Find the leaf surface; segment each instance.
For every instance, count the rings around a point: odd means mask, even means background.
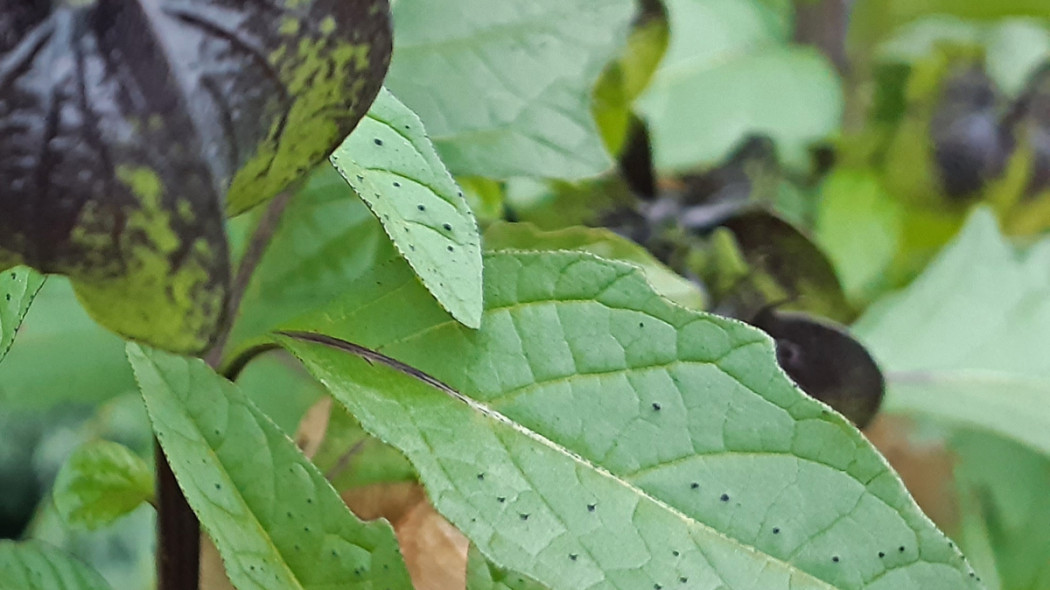
[[[1050,457],[1050,363],[1043,352],[1050,347],[1050,240],[1043,240],[1028,249],[1018,250],[1000,234],[995,216],[984,208],[973,214],[959,235],[908,288],[875,304],[857,323],[853,332],[866,344],[887,373],[886,409],[927,416],[993,432]]]
[[[519,176],[572,179],[596,175],[612,166],[591,113],[591,92],[603,68],[625,41],[634,3],[629,0],[509,0],[495,4],[487,0],[444,0],[439,5],[427,0],[398,0],[393,9],[398,41],[386,85],[423,120],[443,160],[455,174],[504,178]]]
[[[144,2],[117,0],[110,2],[7,2],[0,14],[0,30],[9,32],[0,41],[0,129],[0,160],[9,163],[0,172],[0,265],[25,264],[42,271],[70,276],[84,305],[99,322],[122,335],[183,353],[206,349],[223,317],[229,280],[228,248],[223,225],[225,211],[236,213],[272,196],[328,154],[356,124],[378,91],[391,51],[387,0],[310,0],[277,4],[262,0],[234,3],[206,0]]]
[[[343,291],[347,285],[371,267],[397,255],[380,224],[330,164],[324,163],[311,176],[299,192],[291,199],[246,291],[231,338],[233,347],[263,335],[278,326],[313,309],[326,305]]]
[[[625,261],[641,268],[647,279],[657,292],[680,305],[696,309],[703,309],[706,304],[705,297],[696,284],[677,274],[660,262],[645,248],[604,228],[571,227],[550,231],[545,231],[530,223],[493,222],[485,231],[484,240],[486,250],[516,249],[521,250],[573,250],[589,252],[608,259]]]
[[[842,97],[837,76],[828,61],[811,49],[786,46],[791,34],[790,2],[754,0],[667,0],[671,26],[670,46],[651,84],[638,103],[650,126],[656,166],[663,170],[679,170],[719,161],[746,136],[755,133],[767,134],[776,140],[783,156],[797,163],[805,146],[837,129],[842,109]]]
[[[123,445],[108,441],[91,441],[75,450],[62,467],[55,481],[53,495],[56,506],[62,516],[68,523],[94,529],[108,524],[153,498],[153,473],[143,460]]]
[[[285,342],[374,435],[401,449],[415,465],[437,508],[498,564],[555,588],[675,587],[683,577],[699,587],[890,589],[977,588],[962,557],[925,517],[875,450],[843,419],[795,389],[776,366],[770,339],[744,324],[679,308],[656,295],[636,268],[578,253],[506,253],[486,255],[486,311],[482,329],[473,333],[442,317],[402,263],[376,270],[327,311],[293,323],[293,328],[322,332],[374,349],[441,380],[424,384],[370,357],[371,364],[324,343]]]
[[[0,590],[110,590],[109,585],[96,573],[79,561],[43,543],[34,541],[17,543],[9,540],[0,540]]]
[[[29,310],[31,304],[44,282],[44,277],[26,267],[19,267],[6,270],[0,272],[0,362],[5,357],[14,341],[17,332]]]
[[[357,130],[332,154],[332,163],[378,218],[399,252],[408,262],[437,301],[458,320],[473,328],[478,327],[482,308],[482,272],[480,238],[476,221],[461,191],[435,152],[418,117],[402,104],[389,91],[383,90]]]
[[[364,523],[355,518],[320,472],[300,452],[293,442],[256,408],[237,387],[218,376],[200,360],[179,357],[129,344],[127,349],[156,434],[187,499],[223,557],[230,579],[239,590],[266,589],[375,588],[409,588],[410,582],[392,531],[386,522]]]

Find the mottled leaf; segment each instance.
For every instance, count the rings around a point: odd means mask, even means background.
[[[144,502],[153,500],[153,472],[146,463],[125,446],[112,442],[99,440],[81,446],[69,457],[56,478],[53,494],[56,507],[67,523],[93,529],[106,525],[132,511]]]
[[[0,362],[4,359],[14,341],[17,332],[29,310],[30,305],[44,283],[44,277],[25,267],[0,271]]]
[[[461,191],[435,152],[418,117],[384,89],[354,133],[332,154],[331,161],[380,221],[396,247],[440,304],[465,325],[476,328],[479,324],[482,304],[481,249],[477,223]]]
[[[629,0],[506,0],[496,3],[486,0],[398,0],[394,5],[397,41],[387,86],[423,120],[442,158],[454,173],[503,178],[521,176],[572,179],[596,175],[612,166],[591,113],[591,91],[603,68],[625,41],[634,3]]]
[[[156,435],[187,499],[223,557],[230,579],[238,589],[315,589],[336,587],[365,588],[410,588],[409,578],[390,527],[384,522],[365,524],[352,515],[320,472],[299,451],[295,446],[236,386],[222,379],[200,360],[178,357],[128,344],[128,350]]]
[[[378,90],[390,53],[389,11],[385,0],[309,0],[279,4],[260,0],[237,3],[214,0],[139,2],[32,2],[5,0],[0,8],[0,131],[0,261],[25,264],[46,272],[70,275],[86,308],[100,323],[126,336],[178,351],[199,351],[208,345],[224,312],[230,270],[223,223],[224,211],[238,212],[273,195],[328,154],[357,123]]]
[[[854,333],[866,344],[887,373],[886,410],[936,418],[949,423],[994,432],[1050,457],[1050,362],[1044,352],[1050,348],[1050,241],[1044,239],[1030,249],[1018,250],[999,233],[997,220],[984,208],[973,214],[961,233],[908,288],[877,303],[855,325]]]
[[[82,563],[46,544],[34,541],[18,543],[8,540],[0,540],[0,590],[110,590],[110,586],[96,573]]]
[[[657,167],[663,170],[680,170],[720,160],[746,135],[762,132],[776,140],[783,155],[795,163],[803,157],[806,144],[822,138],[837,129],[843,105],[839,81],[830,63],[812,49],[786,46],[791,34],[790,3],[756,0],[667,0],[671,29],[670,46],[649,88],[638,103],[651,128]]]
[[[480,331],[470,331],[451,321],[432,303],[404,264],[398,262],[365,277],[327,311],[293,323],[295,328],[329,334],[379,351],[385,358],[358,349],[369,361],[351,355],[325,336],[312,336],[316,343],[288,340],[287,344],[369,431],[403,451],[415,465],[436,507],[494,562],[555,588],[677,588],[682,578],[699,587],[931,590],[977,587],[964,560],[924,516],[878,453],[841,417],[799,392],[776,366],[770,339],[745,324],[680,308],[657,296],[636,268],[581,253],[506,253],[486,255],[486,311]],[[416,369],[387,364],[391,357]]]

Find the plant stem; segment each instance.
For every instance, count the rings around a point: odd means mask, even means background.
[[[200,532],[198,519],[188,504],[179,487],[159,443],[154,440],[157,480],[157,561],[157,590],[191,590],[199,587]]]
[[[224,350],[245,293],[250,283],[252,275],[260,262],[279,224],[280,219],[293,194],[292,189],[281,193],[271,200],[248,244],[233,282],[228,300],[227,312],[223,328],[217,337],[214,346],[204,358],[214,369],[220,366]]]
[[[156,471],[157,545],[157,590],[198,590],[200,577],[200,523],[182,492],[160,444],[154,439]],[[251,238],[232,284],[228,300],[227,313],[213,346],[202,358],[216,371],[221,363],[224,349],[245,292],[293,193],[291,189],[276,196],[270,203]],[[238,367],[237,372],[247,363],[249,357]]]

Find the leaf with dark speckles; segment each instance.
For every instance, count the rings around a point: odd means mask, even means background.
[[[331,159],[336,168],[375,214],[398,250],[438,301],[455,319],[472,328],[478,328],[482,307],[482,272],[480,238],[476,220],[466,200],[425,135],[423,122],[388,91],[383,90],[358,128],[336,151]]]
[[[0,361],[4,358],[13,343],[16,333],[29,309],[30,305],[44,282],[44,277],[25,267],[4,270],[0,274]]]
[[[240,387],[220,377],[201,360],[181,357],[128,343],[127,352],[155,432],[183,492],[223,558],[229,578],[237,588],[261,590],[300,590],[330,588],[406,589],[412,586],[392,529],[386,521],[361,522],[349,509],[321,472],[267,416],[256,407]]]
[[[327,155],[357,123],[378,91],[392,48],[387,0],[303,0],[292,2],[209,0],[88,0],[56,2],[0,1],[0,266],[26,264],[44,272],[70,275],[82,302],[96,320],[118,333],[176,351],[193,353],[207,347],[224,315],[230,273],[223,213],[240,211],[271,197]]]

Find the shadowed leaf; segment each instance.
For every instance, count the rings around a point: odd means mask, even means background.
[[[0,540],[0,590],[110,590],[110,586],[96,573],[82,563],[55,548],[37,541],[17,543],[7,540]]]

